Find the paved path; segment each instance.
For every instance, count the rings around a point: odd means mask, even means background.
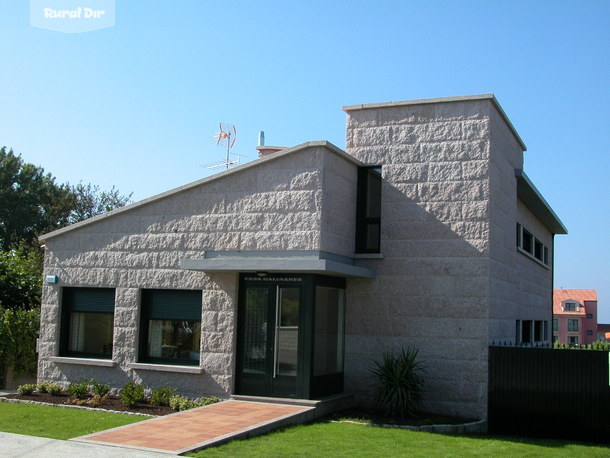
[[[72,439],[83,443],[110,444],[117,446],[150,451],[180,454],[237,438],[241,438],[264,433],[278,428],[311,420],[314,416],[314,407],[298,405],[230,400],[219,403],[123,426]]]
[[[137,458],[160,457],[167,457],[167,454],[120,448],[104,445],[91,444],[22,435],[0,432],[0,457],[5,458],[15,458],[19,457],[32,458],[111,458]]]

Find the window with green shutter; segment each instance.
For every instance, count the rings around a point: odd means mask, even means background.
[[[149,363],[198,365],[200,358],[202,291],[176,290],[143,290],[141,300],[140,343],[140,361]]]
[[[115,301],[115,290],[111,288],[89,288],[63,287],[62,292],[62,307],[60,331],[60,355],[65,356],[108,359],[112,357],[114,311]]]

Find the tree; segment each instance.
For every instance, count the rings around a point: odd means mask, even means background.
[[[5,251],[15,248],[24,243],[32,245],[40,234],[66,225],[75,206],[75,197],[68,185],[57,184],[54,177],[50,174],[45,174],[43,168],[24,162],[21,157],[14,154],[12,149],[7,152],[6,147],[1,147],[0,152],[0,248]]]
[[[32,250],[28,252],[24,249],[20,249],[4,252],[0,252],[0,307],[13,310],[24,310],[38,308],[40,302],[41,288],[42,257],[39,250]]]
[[[75,200],[74,208],[70,216],[70,223],[75,223],[124,206],[129,203],[133,192],[127,196],[121,195],[119,191],[113,186],[110,191],[101,191],[98,185],[84,184],[82,182],[77,185],[72,187],[71,190]]]
[[[50,173],[45,174],[44,168],[24,162],[20,155],[15,155],[12,149],[8,151],[4,146],[0,150],[0,249],[6,251],[26,245],[31,250],[36,244],[38,235],[124,206],[129,202],[133,193],[124,196],[114,187],[109,191],[101,191],[99,186],[80,183],[74,187],[67,184],[58,184]]]

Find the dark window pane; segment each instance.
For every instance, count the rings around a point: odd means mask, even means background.
[[[369,169],[367,177],[367,186],[366,209],[366,218],[381,218],[381,184],[380,169]]]
[[[377,223],[371,223],[366,225],[367,229],[366,236],[367,234],[366,243],[366,249],[373,251],[379,251],[380,243],[380,225]]]
[[[315,302],[316,303],[314,337],[314,359],[313,376],[333,374],[343,372],[344,332],[344,316],[345,290],[337,288],[317,286]]]
[[[244,372],[265,373],[268,319],[267,314],[268,303],[269,299],[268,288],[255,288],[251,287],[247,289],[246,310],[246,320],[244,324],[244,343],[245,347],[244,352]]]
[[[151,320],[149,322],[148,337],[147,356],[168,359],[193,360],[199,362],[199,357],[201,333],[201,322],[181,321]]]
[[[535,246],[534,255],[538,260],[542,261],[543,259],[543,247],[542,243],[537,240],[535,240]]]
[[[105,313],[90,313],[74,312],[70,314],[70,325],[68,351],[73,352],[95,354],[111,356],[112,352],[113,326],[113,315]]]
[[[537,320],[536,322],[535,320],[534,333],[534,341],[541,341],[542,339],[542,321]]]
[[[380,228],[381,206],[381,167],[364,167],[359,169],[358,176],[357,210],[356,231],[356,253],[379,253],[380,249]]]
[[[524,230],[522,235],[523,239],[523,244],[522,248],[526,251],[531,254],[533,253],[533,237],[528,231]]]
[[[528,320],[523,320],[522,323],[522,342],[525,343],[531,343],[531,333],[532,321]]]
[[[278,292],[279,296],[277,306],[278,307],[279,323],[277,326],[276,341],[277,350],[276,357],[276,374],[297,376],[297,364],[298,344],[300,297],[300,288],[280,287]]]

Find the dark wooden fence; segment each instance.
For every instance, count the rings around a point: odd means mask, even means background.
[[[610,382],[609,351],[560,350],[544,348],[520,348],[491,346],[489,350],[489,382],[488,419],[490,432],[540,437],[551,437],[602,442],[610,442]]]

